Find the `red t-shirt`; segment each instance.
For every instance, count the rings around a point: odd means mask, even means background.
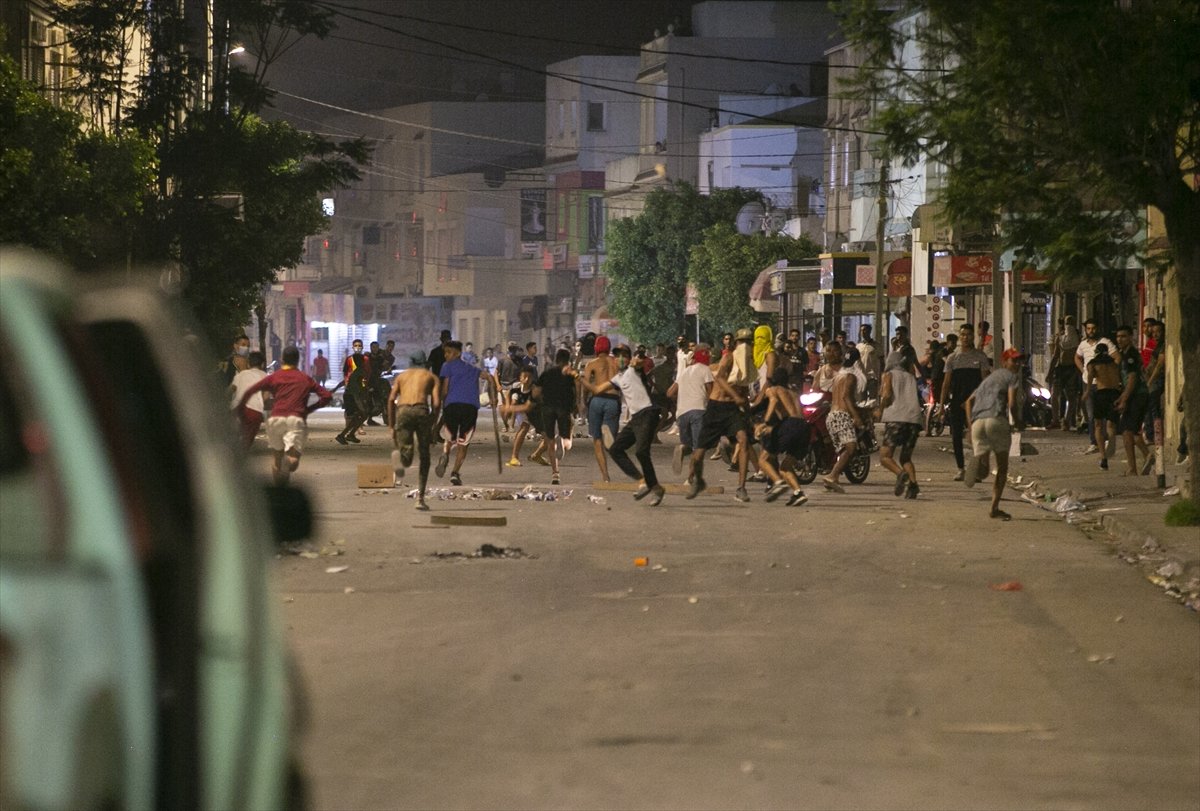
[[[1144,347],[1141,352],[1143,367],[1148,370],[1151,368],[1151,362],[1154,352],[1157,347],[1157,341],[1153,338],[1148,338]]]
[[[250,396],[259,391],[272,392],[273,398],[270,417],[283,417],[290,416],[305,417],[313,411],[329,403],[333,397],[328,391],[305,373],[293,367],[285,367],[279,371],[269,375],[249,388],[244,394],[239,407],[244,405]],[[310,406],[308,402],[309,395],[314,393],[318,396],[317,402]]]

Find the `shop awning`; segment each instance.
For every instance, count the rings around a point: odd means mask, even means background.
[[[774,312],[780,312],[780,303],[777,297],[771,294],[771,275],[776,272],[776,267],[772,266],[760,272],[750,287],[749,296],[749,302],[752,309],[759,313]]]

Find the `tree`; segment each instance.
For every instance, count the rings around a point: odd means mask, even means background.
[[[848,37],[864,51],[857,90],[880,105],[872,128],[882,131],[889,150],[913,162],[924,153],[949,168],[941,199],[951,217],[960,221],[999,221],[1001,247],[1015,249],[1019,259],[1042,258],[1041,264],[1054,275],[1092,275],[1123,264],[1132,255],[1147,263],[1155,260],[1144,242],[1130,238],[1148,205],[1163,213],[1170,248],[1160,259],[1172,262],[1181,315],[1179,329],[1189,436],[1200,436],[1200,185],[1196,181],[1200,130],[1200,5],[1193,0],[978,0],[969,4],[946,0],[908,0],[894,16],[880,13],[872,0],[852,0],[846,4]],[[924,60],[918,67],[901,60],[915,45]],[[1191,480],[1197,483],[1200,464],[1192,453]],[[924,14],[902,26],[895,23],[917,11]]]
[[[154,176],[153,150],[148,143],[136,137],[120,139],[103,132],[83,130],[84,119],[74,111],[56,107],[38,93],[35,86],[20,79],[12,59],[0,54],[0,209],[0,242],[15,242],[52,252],[78,265],[111,260],[127,251],[129,232],[127,223],[141,215],[146,191]]]
[[[287,123],[267,123],[258,115],[271,98],[265,78],[270,64],[302,36],[329,34],[333,12],[313,0],[213,0],[212,64],[206,84],[205,33],[190,25],[182,3],[146,3],[139,0],[78,0],[56,7],[57,20],[68,30],[79,71],[75,94],[91,116],[84,122],[100,145],[133,153],[151,166],[151,177],[121,170],[121,160],[100,177],[116,180],[130,174],[143,184],[139,205],[125,211],[137,215],[118,220],[123,238],[80,258],[84,270],[120,259],[144,264],[177,263],[183,270],[182,293],[218,349],[224,349],[231,334],[249,321],[251,312],[279,270],[297,264],[305,238],[323,228],[319,196],[359,178],[358,169],[370,152],[362,140],[337,142],[297,130]],[[124,63],[133,31],[148,35],[147,70],[138,78],[136,92],[126,86]],[[255,49],[252,70],[230,65],[228,55],[236,39],[245,36]],[[34,195],[75,194],[42,181],[31,187]],[[90,202],[85,195],[76,201],[85,207]]]
[[[781,259],[795,262],[816,257],[822,249],[807,237],[797,239],[784,235],[740,235],[730,223],[723,222],[712,226],[703,233],[702,241],[690,250],[689,282],[698,292],[700,326],[705,339],[710,340],[724,332],[731,332],[764,319],[749,306],[749,291],[757,276],[767,267]]]
[[[680,182],[671,190],[656,190],[647,195],[645,208],[637,217],[618,220],[611,225],[608,237],[608,255],[604,266],[612,312],[619,319],[622,332],[642,343],[672,343],[683,327],[689,256],[692,246],[699,243],[703,230],[719,222],[732,222],[741,206],[748,202],[762,200],[759,192],[742,188],[719,189],[707,196],[700,195],[690,184]]]

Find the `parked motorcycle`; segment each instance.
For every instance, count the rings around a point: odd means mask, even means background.
[[[829,392],[813,391],[800,395],[801,414],[810,427],[809,451],[796,464],[795,473],[801,484],[812,483],[818,474],[829,475],[838,457],[826,424],[826,418],[832,406],[832,397]],[[847,480],[855,485],[866,481],[871,465],[871,453],[878,447],[872,426],[859,429],[857,449],[844,470]]]
[[[1026,366],[1024,377],[1024,403],[1022,408],[1024,424],[1028,427],[1048,428],[1054,420],[1054,412],[1052,407],[1051,394],[1049,390],[1033,377]]]

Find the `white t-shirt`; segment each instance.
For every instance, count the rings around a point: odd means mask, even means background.
[[[611,379],[612,384],[620,390],[624,403],[631,417],[652,405],[649,395],[637,371],[631,365]]]
[[[688,364],[688,352],[682,349],[676,349],[676,380],[678,381]]]
[[[703,410],[706,406],[708,398],[708,391],[706,385],[714,381],[710,367],[703,363],[693,363],[681,371],[678,378],[677,402],[676,413],[680,415],[696,410]]]
[[[1116,346],[1106,338],[1101,337],[1094,342],[1089,342],[1087,339],[1081,340],[1076,350],[1076,357],[1082,358],[1084,371],[1081,376],[1085,386],[1087,381],[1087,364],[1095,357],[1096,346],[1102,343],[1106,345],[1110,356],[1115,358],[1117,351]]]
[[[482,362],[483,367],[490,375],[495,375],[498,367],[499,359],[493,355],[491,358],[485,356]]]
[[[233,393],[230,408],[236,408],[246,390],[267,376],[267,372],[257,368],[250,368],[236,373],[231,382]],[[263,395],[261,391],[252,396],[246,403],[246,408],[260,413],[264,411],[265,405]]]

